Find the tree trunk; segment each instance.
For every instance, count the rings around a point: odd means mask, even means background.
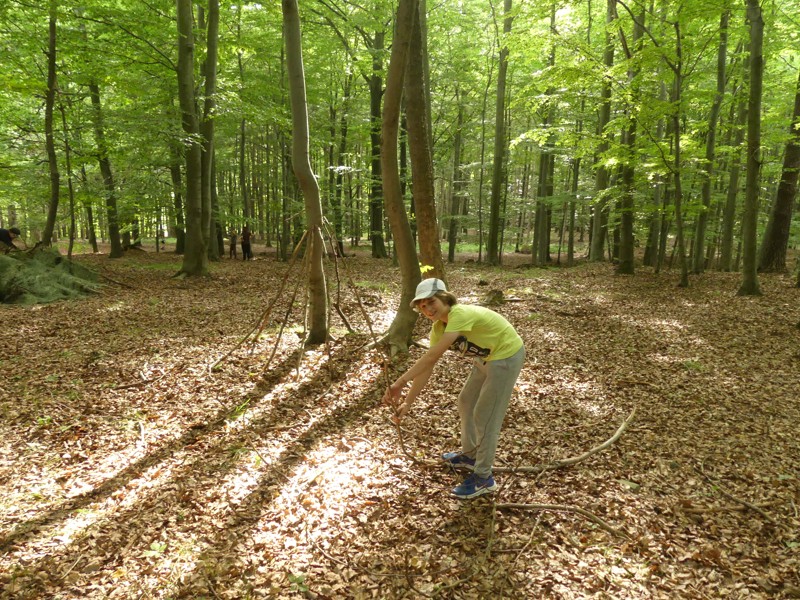
[[[702,208],[697,218],[693,254],[693,273],[698,274],[703,272],[705,268],[705,253],[704,249],[708,216],[711,204],[711,195],[712,173],[714,165],[717,123],[725,89],[726,64],[729,10],[725,10],[720,19],[720,39],[717,60],[717,74],[716,91],[710,112],[705,152],[705,168],[702,175],[703,181],[701,196],[702,196]]]
[[[397,144],[404,75],[408,58],[410,41],[418,0],[398,0],[395,37],[393,41],[384,97],[383,117],[380,155],[383,175],[383,193],[387,214],[391,227],[402,280],[402,291],[398,310],[386,336],[392,354],[407,351],[418,315],[409,305],[415,294],[415,289],[421,278],[418,260],[403,200],[397,163]]]
[[[322,209],[318,182],[312,170],[310,160],[308,115],[302,51],[301,31],[297,0],[282,0],[283,17],[292,119],[292,165],[304,197],[308,232],[308,307],[309,332],[305,344],[317,344],[325,342],[328,336],[328,313],[326,283],[323,267]]]
[[[747,0],[747,16],[750,23],[750,88],[748,100],[747,139],[747,160],[744,213],[742,219],[742,252],[743,280],[737,295],[761,295],[757,272],[757,236],[761,155],[761,110],[763,79],[763,32],[764,24],[758,0]]]
[[[180,255],[184,253],[185,249],[185,223],[183,201],[183,188],[181,168],[181,155],[179,150],[176,146],[173,150],[173,158],[170,163],[170,171],[172,183],[175,217],[175,226],[176,242],[175,253]]]
[[[760,256],[759,271],[783,272],[787,270],[786,259],[792,215],[798,184],[798,173],[800,169],[800,114],[800,71],[799,69],[792,121],[790,125],[789,138],[786,145],[781,177],[776,196],[775,202],[772,208],[762,244]]]
[[[422,22],[426,16],[420,14],[421,6],[415,12],[414,24],[409,49],[405,79],[406,107],[409,146],[412,169],[412,191],[414,199],[419,246],[419,257],[425,267],[431,268],[425,275],[445,280],[445,274],[441,251],[436,211],[431,140],[431,125],[426,118],[430,111],[426,106],[424,52],[422,45]]]
[[[47,63],[47,86],[45,108],[45,140],[50,179],[50,197],[47,218],[42,237],[42,242],[49,246],[52,241],[58,209],[60,190],[60,176],[55,148],[53,121],[55,98],[57,91],[56,66],[57,11],[57,0],[49,0],[49,25]]]
[[[739,183],[741,168],[741,155],[744,142],[747,123],[747,101],[744,93],[745,85],[739,87],[740,98],[734,102],[736,117],[734,139],[730,147],[734,149],[729,159],[730,164],[725,205],[723,211],[723,217],[720,244],[720,257],[718,267],[720,271],[728,272],[732,270],[733,260],[734,231],[736,220],[737,197],[739,190]],[[749,58],[746,58],[744,68],[745,75],[749,69]],[[738,93],[733,93],[735,99]]]
[[[221,249],[218,243],[217,234],[218,225],[215,216],[212,188],[215,179],[213,173],[215,100],[216,88],[218,44],[219,14],[219,0],[208,0],[208,16],[206,40],[206,57],[203,70],[205,75],[204,96],[204,105],[201,126],[201,131],[203,142],[201,185],[202,195],[201,224],[206,236],[205,242],[208,248],[208,252],[210,260],[219,260]]]
[[[458,236],[458,227],[459,223],[465,184],[463,168],[461,164],[462,156],[462,134],[464,110],[458,86],[456,84],[456,95],[458,106],[458,111],[453,147],[453,174],[452,193],[448,233],[448,262],[453,264]]]
[[[637,117],[633,114],[629,114],[630,123],[623,134],[624,138],[623,143],[627,147],[628,157],[622,167],[622,180],[623,192],[621,202],[619,262],[615,271],[619,274],[633,275],[635,271],[634,258],[634,252],[635,242],[634,238],[635,184],[635,172],[637,160],[637,147],[636,143],[637,129]],[[640,52],[640,42],[643,35],[645,15],[643,10],[634,21],[632,41],[633,48],[627,57],[629,61],[633,60],[636,53]],[[637,65],[628,69],[628,82],[632,89],[632,102],[636,104],[640,103],[640,92],[638,88],[638,81],[639,69]]]
[[[186,247],[180,274],[192,276],[208,275],[207,239],[209,234],[207,225],[203,225],[202,186],[202,147],[198,140],[200,132],[194,89],[194,42],[192,4],[191,0],[177,0],[178,58],[177,70],[179,98],[182,116],[182,125],[188,139],[186,144]]]
[[[371,179],[369,209],[370,215],[370,237],[372,254],[372,258],[386,258],[387,254],[383,236],[383,204],[385,200],[381,196],[386,187],[381,184],[383,163],[381,151],[382,144],[381,135],[381,102],[383,91],[383,82],[381,74],[383,67],[382,56],[384,49],[384,33],[380,31],[375,33],[373,51],[373,71],[369,80],[370,100],[370,132],[371,154]]]
[[[681,132],[680,120],[681,114],[683,75],[682,48],[681,40],[682,36],[679,21],[675,21],[674,25],[676,37],[676,62],[674,66],[674,83],[672,99],[673,107],[673,113],[672,117],[674,142],[674,164],[673,168],[675,203],[675,216],[677,233],[676,242],[681,272],[679,287],[688,287],[688,263],[685,243],[682,202],[683,198],[682,183]]]
[[[600,162],[597,168],[595,184],[594,215],[592,223],[592,231],[590,251],[589,256],[591,261],[604,261],[604,244],[607,233],[608,205],[606,193],[609,186],[610,174],[608,169],[604,164],[604,156],[610,146],[605,129],[610,121],[611,107],[611,88],[612,82],[610,77],[604,77],[601,92],[600,105],[598,115],[598,133],[601,139],[597,152]],[[608,71],[614,66],[614,48],[612,34],[610,26],[615,18],[615,0],[607,0],[605,44],[604,49],[604,65]]]
[[[344,255],[343,219],[342,212],[344,186],[345,158],[347,150],[347,143],[350,99],[352,76],[348,75],[345,79],[343,93],[343,102],[339,124],[339,141],[337,157],[337,166],[334,186],[333,205],[334,228],[337,242],[337,248],[340,255]]]
[[[499,57],[499,64],[496,97],[494,156],[489,229],[487,243],[487,262],[491,265],[497,265],[500,261],[500,250],[498,246],[501,219],[500,212],[503,185],[505,180],[505,152],[506,148],[505,129],[505,100],[509,50],[503,39],[503,44]],[[513,19],[511,15],[512,0],[504,0],[504,11],[503,32],[505,36],[510,33]]]

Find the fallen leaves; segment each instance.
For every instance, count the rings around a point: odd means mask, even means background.
[[[496,464],[510,468],[548,463],[581,454],[610,438],[635,406],[636,418],[614,444],[567,469],[537,473],[499,473],[497,496],[463,503],[448,496],[459,475],[413,463],[401,452],[388,410],[379,403],[387,379],[352,291],[342,290],[341,308],[358,333],[352,334],[332,315],[338,338],[327,347],[301,354],[297,335],[284,335],[268,368],[278,324],[273,318],[255,344],[242,344],[214,369],[210,367],[254,327],[284,276],[286,265],[267,260],[218,263],[210,280],[177,282],[164,265],[180,266],[175,256],[145,254],[110,264],[101,257],[81,257],[89,266],[98,261],[137,288],[109,288],[103,296],[33,308],[7,307],[0,313],[3,329],[22,331],[3,360],[0,388],[0,582],[3,597],[269,597],[362,598],[439,597],[790,598],[800,596],[800,450],[795,429],[800,417],[796,322],[800,321],[800,292],[779,276],[765,276],[761,299],[736,298],[736,276],[710,273],[677,290],[671,278],[643,271],[632,278],[616,278],[608,265],[588,265],[569,270],[485,270],[475,266],[452,267],[447,277],[459,297],[478,299],[479,280],[519,300],[496,308],[517,326],[529,352],[502,435]],[[470,366],[448,355],[402,427],[409,452],[425,464],[458,444],[455,398]],[[397,272],[384,261],[354,258],[360,281],[381,285],[359,287],[377,332],[387,329],[399,289]],[[626,531],[628,538],[615,536],[571,512],[496,510],[496,503],[579,507]],[[288,325],[302,331],[300,308],[291,311]],[[274,314],[287,314],[286,298],[278,298]]]

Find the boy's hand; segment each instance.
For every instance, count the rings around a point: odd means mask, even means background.
[[[406,402],[403,402],[395,407],[395,415],[391,418],[394,423],[399,425],[404,417],[410,409],[410,403]]]
[[[401,397],[404,385],[399,381],[396,381],[388,387],[383,397],[383,402],[394,406],[398,406],[397,405]]]

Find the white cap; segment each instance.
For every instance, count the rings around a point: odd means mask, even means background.
[[[410,304],[413,309],[416,302],[432,297],[438,292],[447,291],[445,284],[441,279],[431,278],[421,280],[416,289],[416,295]]]

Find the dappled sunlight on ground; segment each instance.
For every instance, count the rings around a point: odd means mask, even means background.
[[[301,351],[302,310],[291,311],[274,359],[268,364],[287,305],[282,297],[257,343],[233,347],[256,325],[286,266],[270,261],[218,263],[210,280],[180,282],[170,277],[175,261],[147,257],[146,268],[134,260],[114,265],[136,289],[109,288],[105,297],[28,309],[12,307],[3,315],[24,332],[3,369],[14,390],[0,399],[0,598],[418,598],[577,598],[778,597],[797,582],[797,475],[800,383],[796,377],[800,293],[777,278],[764,279],[765,297],[756,302],[735,298],[731,275],[707,275],[690,290],[675,290],[672,275],[616,278],[609,265],[505,271],[460,264],[447,277],[463,301],[479,302],[485,290],[500,289],[517,300],[496,308],[517,326],[529,353],[507,415],[496,464],[516,468],[577,456],[609,439],[634,407],[638,416],[614,445],[573,467],[543,474],[500,472],[497,495],[461,503],[448,493],[465,476],[435,464],[441,453],[459,447],[455,400],[471,364],[449,352],[401,427],[406,455],[381,397],[386,384],[425,351],[417,347],[391,363],[374,348],[356,297],[343,288],[341,307],[358,333],[346,334],[336,314],[331,317],[337,336],[329,345]],[[397,270],[387,262],[358,258],[359,296],[379,336],[389,327],[398,297]],[[495,502],[579,506],[630,535],[618,538],[574,513],[498,509]],[[758,505],[776,522],[743,508],[736,498]],[[420,320],[416,331],[425,345],[429,322]],[[769,581],[764,579],[764,557],[769,556]]]

